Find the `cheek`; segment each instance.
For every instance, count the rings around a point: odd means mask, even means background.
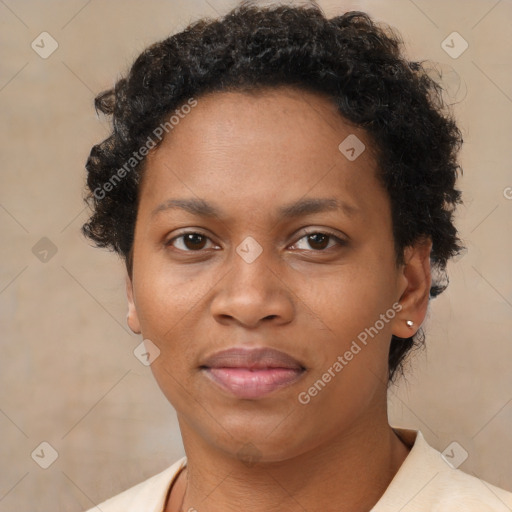
[[[330,380],[325,390],[315,399],[316,407],[329,409],[331,403],[339,403],[341,410],[329,412],[341,422],[348,410],[355,415],[360,408],[370,403],[386,381],[389,347],[392,331],[392,321],[396,313],[392,306],[392,287],[389,269],[370,263],[363,262],[341,268],[327,280],[320,282],[312,280],[316,284],[309,295],[308,306],[313,310],[318,312],[328,329],[323,335],[322,354],[308,381],[308,386],[314,386],[316,381],[324,377]]]
[[[194,370],[199,363],[198,358],[210,344],[211,328],[214,322],[212,318],[208,318],[207,302],[211,299],[211,293],[222,277],[222,273],[212,268],[204,268],[200,272],[198,265],[171,265],[164,255],[141,251],[134,272],[134,281],[137,311],[141,326],[143,337],[152,341],[160,349],[160,356],[151,367],[159,383],[163,379],[169,381],[164,385],[170,389],[177,386],[172,377],[179,378],[179,382],[188,382],[194,375]]]
[[[138,313],[144,335],[150,334],[159,338],[164,338],[174,330],[186,318],[193,313],[194,307],[211,286],[203,275],[200,279],[193,271],[192,266],[172,267],[163,255],[146,253],[141,251],[134,270],[134,279],[136,303]]]
[[[304,299],[310,309],[317,312],[328,329],[323,332],[322,352],[302,391],[308,394],[311,389],[310,410],[315,409],[319,415],[330,419],[326,423],[325,428],[333,428],[350,418],[354,418],[372,402],[385,388],[392,320],[395,315],[392,303],[389,280],[380,277],[383,270],[373,272],[367,267],[361,265],[357,268],[348,266],[326,281],[318,282],[314,280],[315,286],[309,288],[310,292]],[[319,380],[329,383],[323,388]]]
[[[183,272],[172,272],[164,265],[154,264],[142,265],[144,259],[140,257],[135,280],[136,305],[143,337],[152,341],[160,351],[159,355],[151,365],[151,369],[157,383],[164,394],[172,405],[180,410],[186,408],[189,395],[185,390],[189,389],[201,343],[205,342],[204,338],[199,340],[198,331],[193,328],[199,324],[200,306],[201,299],[209,288],[200,280],[189,277]]]
[[[377,320],[392,307],[392,284],[389,278],[391,271],[381,268],[377,269],[368,265],[344,265],[329,276],[325,276],[320,280],[308,280],[307,293],[304,297],[304,301],[323,321],[330,329],[334,335],[339,335],[340,340],[350,341],[366,328],[374,325]],[[391,330],[387,322],[382,330]]]

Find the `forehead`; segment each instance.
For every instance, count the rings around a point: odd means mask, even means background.
[[[370,189],[377,187],[376,166],[370,141],[364,130],[349,124],[338,112],[332,101],[323,95],[285,87],[251,93],[241,92],[218,92],[198,97],[196,106],[175,125],[156,150],[147,157],[142,186],[146,195],[153,201],[166,199],[165,195],[173,195],[224,198],[224,201],[234,199],[254,208],[268,207],[270,201],[286,203],[311,193],[321,196],[342,195],[345,202],[356,207],[375,201]],[[346,140],[359,151],[364,150],[354,159],[349,159],[345,152]]]
[[[323,95],[291,87],[282,86],[254,91],[215,92],[198,97],[196,107],[182,119],[165,141],[169,145],[176,145],[184,142],[184,138],[194,135],[186,144],[200,144],[221,145],[226,143],[235,144],[239,143],[246,148],[252,141],[261,145],[252,150],[264,151],[267,147],[274,151],[278,148],[284,152],[301,147],[305,144],[309,147],[332,144],[333,135],[335,141],[340,137],[340,131],[358,132],[362,137],[366,137],[362,129],[349,127],[347,122],[342,118],[332,100]]]

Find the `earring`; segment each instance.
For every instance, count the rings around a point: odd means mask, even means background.
[[[410,320],[407,320],[406,323],[408,327],[412,328],[414,326],[414,322]]]

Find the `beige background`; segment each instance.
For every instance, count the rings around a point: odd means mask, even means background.
[[[115,255],[90,247],[78,231],[86,216],[81,198],[85,161],[91,146],[105,137],[108,126],[97,118],[93,108],[93,95],[110,86],[145,46],[176,31],[198,17],[222,14],[237,3],[219,0],[69,1],[0,0],[0,104],[1,118],[0,257],[1,386],[0,393],[0,511],[80,511],[163,469],[184,454],[175,414],[155,384],[150,371],[132,353],[141,340],[127,330],[122,266]],[[432,302],[426,325],[428,349],[413,360],[414,375],[391,392],[390,418],[393,425],[421,429],[428,441],[442,452],[454,440],[469,453],[461,469],[512,491],[512,264],[512,176],[510,171],[512,124],[512,77],[510,72],[512,4],[510,0],[414,0],[324,1],[319,2],[329,16],[357,7],[401,30],[412,58],[437,60],[447,72],[449,95],[459,102],[455,109],[466,141],[462,156],[464,175],[460,183],[467,204],[459,210],[458,225],[469,252],[449,267],[451,282],[447,291]],[[462,55],[454,60],[441,47],[441,42],[455,30],[470,44]],[[30,46],[42,31],[48,31],[60,47],[44,60]],[[44,471],[30,455],[45,440],[59,453],[56,461]],[[41,262],[37,244],[45,236],[55,245],[58,253]]]

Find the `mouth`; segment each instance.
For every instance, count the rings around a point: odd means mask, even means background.
[[[306,371],[305,367],[295,359],[285,353],[269,348],[234,348],[218,352],[204,362],[200,367],[201,371],[215,384],[236,397],[246,399],[255,399],[263,397],[274,391],[291,385],[298,381]]]

